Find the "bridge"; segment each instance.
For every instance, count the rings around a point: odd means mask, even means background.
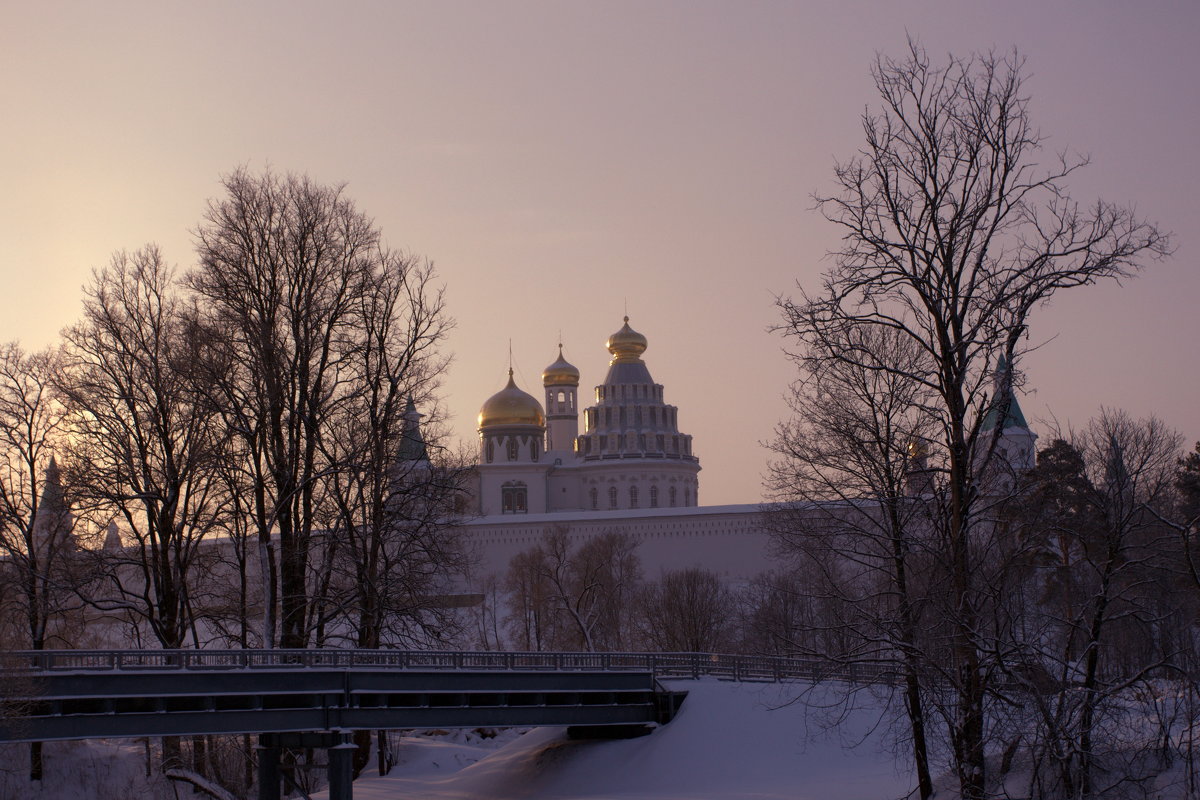
[[[218,734],[259,734],[259,800],[280,798],[279,753],[284,747],[318,747],[328,749],[330,800],[351,799],[352,731],[382,729],[561,726],[599,730],[622,730],[670,722],[687,693],[664,690],[658,679],[712,675],[738,680],[765,680],[842,678],[880,680],[887,676],[830,674],[830,664],[792,659],[701,654],[546,653],[275,649],[271,650],[177,650],[25,651],[5,654],[0,661],[6,704],[19,713],[0,721],[0,742]]]

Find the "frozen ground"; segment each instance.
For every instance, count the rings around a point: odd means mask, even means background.
[[[564,729],[540,728],[518,736],[514,731],[488,741],[459,731],[442,737],[408,736],[399,745],[400,764],[385,778],[367,775],[354,783],[355,800],[508,800],[602,800],[717,800],[890,800],[910,793],[909,777],[897,773],[897,759],[885,748],[876,707],[850,710],[835,733],[824,729],[829,713],[818,708],[824,696],[812,695],[803,702],[786,704],[801,687],[783,684],[745,684],[706,680],[678,682],[672,686],[690,693],[677,719],[644,738],[616,741],[568,741]]]

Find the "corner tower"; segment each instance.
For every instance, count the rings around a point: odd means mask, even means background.
[[[1029,428],[1013,389],[1013,379],[1011,367],[1002,355],[998,361],[994,378],[993,400],[981,424],[981,433],[992,434],[999,428],[996,456],[1014,471],[1024,471],[1032,469],[1035,465],[1037,435]]]
[[[648,347],[647,337],[629,327],[629,318],[625,316],[622,328],[607,339],[606,346],[612,357],[604,383],[595,388],[595,404],[584,411],[584,432],[577,437],[575,449],[584,470],[584,507],[596,510],[697,506],[699,461],[692,451],[692,436],[679,432],[676,407],[664,403],[663,386],[655,383],[641,357]]]

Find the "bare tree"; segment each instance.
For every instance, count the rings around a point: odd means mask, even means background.
[[[738,600],[715,572],[698,568],[665,571],[656,583],[646,585],[638,594],[635,614],[639,633],[646,645],[653,649],[664,652],[726,652],[731,644]]]
[[[362,346],[362,302],[376,273],[395,258],[381,246],[379,229],[346,197],[342,186],[321,186],[304,177],[267,172],[256,176],[241,168],[224,179],[225,197],[211,202],[196,235],[200,266],[189,275],[189,285],[205,303],[211,326],[225,333],[231,372],[211,376],[214,397],[239,439],[252,499],[246,506],[253,514],[265,589],[263,641],[285,647],[303,647],[312,640],[314,613],[309,581],[315,534],[329,513],[321,508],[324,480],[338,465],[330,464],[321,451],[332,421],[353,394],[345,387],[355,372],[354,356]]]
[[[326,483],[333,513],[325,559],[339,588],[331,595],[340,614],[352,617],[344,627],[353,631],[356,646],[377,647],[386,642],[446,641],[454,633],[455,614],[443,601],[449,590],[447,578],[463,571],[465,555],[453,525],[455,507],[463,489],[464,465],[427,435],[432,426],[422,425],[414,395],[430,403],[448,359],[439,349],[451,323],[445,312],[442,290],[435,288],[432,264],[396,254],[386,254],[374,268],[358,301],[361,344],[349,354],[346,387],[347,398],[330,421],[333,434],[322,439],[322,454],[333,468]],[[316,621],[309,627],[323,629]]]
[[[926,716],[928,680],[939,680],[927,665],[932,658],[922,633],[930,603],[926,590],[933,581],[938,564],[928,522],[929,509],[940,503],[941,486],[928,467],[930,444],[936,433],[928,407],[934,399],[926,384],[911,376],[929,376],[933,368],[926,351],[892,328],[866,322],[806,343],[808,348],[792,354],[803,376],[791,389],[792,419],[779,426],[772,448],[780,458],[771,464],[770,489],[783,504],[772,508],[767,516],[776,545],[806,576],[789,588],[803,596],[808,607],[821,609],[787,633],[792,651],[853,664],[891,665],[904,680],[904,703],[921,798],[933,793]],[[841,358],[846,351],[856,353],[856,361]]]
[[[205,342],[188,308],[177,295],[172,272],[155,245],[130,254],[118,253],[107,268],[97,271],[87,293],[83,321],[68,329],[58,388],[70,411],[70,447],[72,472],[81,496],[101,514],[118,516],[132,536],[132,545],[94,553],[104,568],[102,581],[89,591],[89,601],[107,612],[124,612],[139,624],[144,624],[163,648],[182,648],[189,637],[199,647],[191,588],[203,554],[201,542],[222,522],[223,496],[216,478],[224,435],[214,412],[196,386],[194,366],[204,359]]]
[[[15,342],[0,348],[0,550],[4,558],[7,608],[21,616],[21,623],[11,626],[20,635],[18,646],[41,650],[49,645],[68,646],[74,643],[62,627],[66,613],[78,607],[74,588],[80,579],[72,515],[60,471],[52,451],[61,442],[66,411],[53,393],[53,377],[57,367],[54,352],[27,354]],[[31,744],[30,779],[40,781],[43,771],[41,743]]]
[[[24,620],[23,646],[40,651],[53,638],[52,621],[70,606],[71,587],[64,585],[68,560],[74,552],[73,520],[64,492],[61,471],[52,452],[55,445],[61,445],[66,412],[52,392],[57,355],[50,352],[27,354],[14,342],[0,348],[0,536],[0,547],[18,588],[16,595]]]
[[[540,543],[530,550],[517,555],[511,563],[506,584],[509,602],[509,629],[518,641],[539,649],[546,647],[584,650],[590,652],[621,649],[626,646],[634,596],[641,578],[641,569],[635,542],[625,535],[609,532],[589,537],[574,549],[567,529],[559,527],[547,531]]]
[[[824,215],[844,232],[820,293],[780,302],[784,318],[782,332],[807,347],[815,345],[830,351],[836,360],[865,371],[884,370],[931,393],[932,453],[945,495],[930,523],[939,529],[951,570],[947,577],[949,657],[955,690],[948,733],[961,793],[968,800],[985,796],[989,641],[980,638],[984,577],[977,559],[977,532],[990,524],[980,499],[980,480],[992,462],[1001,426],[988,431],[982,423],[993,400],[988,385],[1000,357],[1016,366],[1032,311],[1059,290],[1130,275],[1141,257],[1165,255],[1169,238],[1125,208],[1102,202],[1084,208],[1067,195],[1064,181],[1087,161],[1062,154],[1047,167],[1037,161],[1042,139],[1031,123],[1019,57],[988,54],[933,65],[919,46],[912,43],[904,60],[880,57],[872,70],[882,107],[863,116],[865,145],[857,156],[836,166],[837,193],[816,198]],[[889,366],[845,339],[846,329],[887,327],[925,353],[922,371]]]
[[[551,649],[557,641],[557,605],[547,578],[549,571],[546,550],[539,544],[518,554],[511,559],[503,584],[507,610],[505,628],[510,644],[517,649],[538,652]]]
[[[1174,579],[1172,536],[1159,515],[1173,500],[1173,470],[1181,439],[1156,419],[1133,420],[1121,412],[1107,411],[1068,441],[1059,437],[1041,452],[1038,467],[1026,476],[1012,513],[1004,515],[1006,532],[1027,544],[1017,587],[1008,596],[1009,617],[1013,622],[1000,663],[1008,686],[1020,689],[1006,692],[1004,708],[1013,718],[1000,724],[1012,738],[1005,762],[1024,751],[1031,797],[1104,797],[1128,782],[1144,778],[1164,765],[1154,754],[1160,747],[1129,721],[1129,707],[1138,693],[1159,694],[1165,667],[1177,665],[1179,641],[1190,638],[1193,614],[1162,589]]]

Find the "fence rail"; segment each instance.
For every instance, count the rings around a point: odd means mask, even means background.
[[[281,669],[336,668],[430,671],[648,671],[658,678],[695,679],[707,677],[741,681],[822,680],[843,680],[860,683],[894,683],[898,675],[891,665],[849,664],[813,659],[704,653],[471,652],[344,649],[321,649],[221,650],[191,649],[187,650],[65,650],[8,652],[0,656],[0,673],[55,673],[85,671],[211,671]]]

